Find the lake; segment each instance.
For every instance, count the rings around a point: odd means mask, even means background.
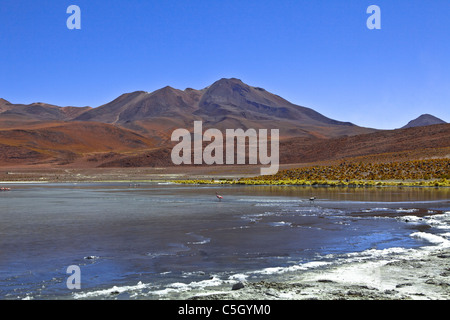
[[[187,294],[231,286],[238,281],[255,281],[286,273],[315,268],[337,260],[389,254],[390,250],[403,250],[436,244],[449,239],[450,188],[399,188],[389,187],[367,188],[213,185],[185,185],[157,182],[137,184],[118,183],[8,184],[12,191],[0,192],[0,299],[175,299]],[[81,290],[70,290],[67,286],[67,268],[73,265],[79,266],[81,273]],[[314,202],[308,201],[312,195],[317,198]],[[224,197],[221,201],[216,196],[216,192]]]

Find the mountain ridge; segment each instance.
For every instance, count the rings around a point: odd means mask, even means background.
[[[23,120],[50,121],[93,121],[114,124],[122,124],[137,121],[143,121],[155,118],[184,117],[186,112],[191,112],[194,116],[190,121],[201,120],[212,125],[228,119],[235,119],[241,117],[249,121],[272,121],[278,119],[304,121],[301,125],[322,124],[320,125],[358,126],[350,122],[340,121],[329,118],[312,109],[294,104],[277,95],[262,88],[249,86],[237,78],[223,78],[202,89],[187,88],[182,90],[168,86],[149,92],[140,90],[122,94],[113,100],[95,108],[89,107],[58,106],[46,103],[36,102],[29,104],[14,104],[4,98],[0,98],[0,121],[6,117],[19,117]],[[400,129],[412,127],[448,123],[430,114],[423,114],[417,118],[412,120]],[[378,130],[377,128],[361,128],[374,131]],[[336,135],[345,135],[343,132]],[[189,120],[182,122],[188,124]]]
[[[182,90],[167,86],[152,92],[138,91],[124,94],[110,102],[81,114],[73,120],[80,121],[94,121],[115,124],[143,133],[159,126],[161,122],[166,123],[166,131],[182,127],[192,127],[193,121],[203,121],[205,128],[215,128],[222,130],[229,128],[264,128],[271,129],[279,127],[283,137],[308,136],[315,136],[330,137],[373,132],[377,129],[359,127],[349,122],[338,121],[327,117],[312,109],[296,105],[264,89],[250,86],[235,78],[223,78],[200,90],[189,88]]]
[[[223,78],[202,89],[187,88],[182,90],[167,86],[151,92],[137,91],[122,94],[113,100],[95,108],[87,107],[61,107],[44,103],[14,104],[0,97],[0,148],[3,153],[0,159],[0,165],[22,164],[35,165],[68,165],[76,163],[90,167],[170,165],[171,134],[175,129],[184,128],[193,132],[193,121],[203,121],[203,129],[215,128],[223,131],[227,129],[280,129],[280,161],[292,163],[307,161],[324,161],[354,156],[365,156],[379,152],[394,152],[398,149],[404,152],[416,148],[413,143],[404,143],[405,140],[417,141],[423,154],[435,154],[429,150],[443,146],[441,140],[450,140],[450,131],[433,126],[425,130],[419,129],[411,130],[399,129],[390,131],[361,127],[349,122],[334,120],[310,108],[294,104],[283,98],[262,88],[248,85],[236,78]],[[390,143],[388,148],[380,147],[386,143]]]

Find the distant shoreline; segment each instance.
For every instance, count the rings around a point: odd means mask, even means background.
[[[130,180],[126,179],[104,179],[94,180],[89,178],[85,179],[79,178],[81,179],[65,180],[66,179],[58,180],[10,180],[0,181],[0,185],[23,184],[27,184],[82,183],[128,183],[132,184],[145,183],[167,183],[193,185],[230,185],[253,186],[287,186],[310,187],[346,187],[350,188],[367,187],[393,187],[426,188],[450,188],[450,182],[434,180],[432,181],[411,181],[407,182],[391,181],[363,181],[344,183],[342,184],[336,181],[324,182],[319,183],[312,181],[307,181],[299,183],[279,181],[261,181],[253,182],[234,180],[217,180],[213,181],[209,180],[199,180],[187,179],[183,180],[169,179],[134,179]]]
[[[8,180],[0,181],[0,185],[23,184],[53,184],[58,183],[62,184],[67,183],[128,183],[132,184],[147,183],[167,183],[191,185],[209,185],[214,186],[223,185],[258,186],[287,186],[310,187],[342,187],[346,188],[381,187],[397,187],[420,188],[450,188],[450,182],[434,180],[432,181],[411,181],[407,182],[389,181],[365,181],[351,182],[342,184],[338,182],[332,181],[323,183],[319,183],[312,181],[307,181],[299,183],[279,181],[261,181],[253,182],[234,180],[199,180],[187,179],[183,180],[169,179],[163,179],[159,178],[155,179],[101,179],[97,180],[88,178],[80,178],[78,179],[44,180]]]
[[[426,162],[418,162],[405,168],[398,169],[397,166],[386,166],[386,170],[391,170],[390,174],[383,177],[368,179],[364,177],[374,169],[383,169],[352,164],[335,166],[301,166],[301,164],[283,165],[277,175],[271,176],[259,176],[259,166],[193,166],[159,167],[102,168],[52,167],[4,167],[0,169],[0,184],[23,183],[59,183],[118,182],[131,183],[170,182],[184,184],[239,185],[267,185],[272,186],[281,185],[304,186],[313,187],[317,186],[332,187],[450,187],[450,178],[448,178],[448,160],[441,159],[430,163]],[[406,171],[409,176],[416,166],[420,169],[423,165],[440,175],[427,173],[422,170],[419,175],[415,172],[418,177],[405,176],[401,173]]]

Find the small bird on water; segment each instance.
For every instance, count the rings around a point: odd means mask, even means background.
[[[219,200],[220,201],[224,198],[216,192],[216,196]]]
[[[311,203],[315,203],[314,202],[316,198],[317,197],[310,197],[310,199],[309,199]]]

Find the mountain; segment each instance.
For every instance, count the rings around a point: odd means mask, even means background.
[[[154,118],[157,117],[166,117],[170,118],[185,117],[187,113],[191,113],[195,111],[195,105],[199,98],[193,95],[188,92],[175,89],[170,87],[166,87],[151,93],[141,91],[137,91],[132,93],[124,94],[111,102],[82,114],[75,119],[79,121],[93,121],[117,124],[122,124],[134,121]]]
[[[315,111],[311,109],[294,105],[282,98],[266,91],[261,88],[250,87],[237,79],[221,79],[206,89],[198,104],[198,109],[195,113],[207,121],[217,123],[225,119],[230,118],[238,119],[243,118],[252,121],[273,121],[274,119],[293,120],[297,121],[302,125],[314,124],[315,125],[338,125],[351,127],[353,124],[346,122],[340,122],[327,118]]]
[[[2,98],[0,98],[0,108],[5,105],[10,104],[10,102]]]
[[[6,166],[23,165],[66,165],[92,167],[117,167],[172,166],[170,154],[174,143],[170,140],[173,129],[184,128],[193,131],[193,121],[203,121],[203,129],[216,128],[223,132],[227,129],[280,129],[280,164],[332,161],[357,157],[394,158],[401,155],[414,155],[423,158],[450,154],[449,146],[444,141],[450,141],[450,125],[445,124],[426,127],[416,127],[443,121],[428,115],[423,115],[409,124],[410,128],[387,131],[361,127],[351,123],[331,119],[312,109],[294,104],[262,88],[250,86],[235,78],[218,80],[211,85],[200,90],[189,88],[181,90],[167,86],[153,92],[139,91],[123,94],[112,101],[96,108],[61,107],[39,102],[26,105],[13,103],[0,98],[0,165]]]
[[[8,128],[20,126],[27,124],[46,121],[69,121],[77,117],[83,113],[93,108],[90,107],[61,107],[49,104],[38,102],[27,105],[21,104],[13,104],[6,100],[0,98],[0,128]]]
[[[325,138],[373,132],[377,130],[367,128],[363,128],[348,122],[343,122],[331,119],[309,108],[296,105],[284,99],[261,88],[249,86],[238,79],[221,79],[201,90],[190,89],[180,90],[167,86],[153,92],[137,91],[123,94],[112,101],[96,108],[61,107],[43,103],[35,103],[28,105],[10,103],[4,99],[0,100],[0,127],[12,128],[23,123],[27,124],[46,121],[85,121],[111,124],[135,131],[150,138],[155,139],[162,145],[168,142],[174,129],[181,128],[193,129],[193,121],[203,121],[203,129],[216,128],[220,130],[241,128],[245,130],[250,128],[259,129],[280,129],[281,138],[302,136]]]
[[[197,90],[189,88],[184,91],[168,87],[151,92],[138,91],[122,95],[111,102],[83,113],[74,119],[78,121],[94,121],[120,125],[147,135],[156,135],[155,128],[158,132],[158,137],[164,142],[170,138],[170,133],[176,128],[193,128],[193,121],[200,120],[204,122],[204,128],[216,128],[222,130],[229,128],[279,129],[282,137],[308,136],[323,137],[329,137],[374,132],[374,129],[362,128],[348,122],[341,122],[326,117],[311,109],[295,105],[280,97],[258,87],[252,87],[235,78],[219,80],[202,90]]]
[[[195,117],[193,113],[200,98],[201,93],[196,90],[188,90],[182,91],[168,86],[153,92],[138,91],[121,95],[113,101],[94,109],[88,111],[75,118],[76,121],[92,121],[112,124],[121,126],[128,129],[133,130],[148,137],[156,138],[160,143],[164,143],[170,140],[171,134],[175,128],[185,128],[193,126],[193,121],[202,119],[199,117]]]
[[[445,124],[446,122],[432,115],[428,114],[424,114],[409,122],[406,126],[405,126],[401,128],[407,128],[425,126],[433,125],[438,124]]]

